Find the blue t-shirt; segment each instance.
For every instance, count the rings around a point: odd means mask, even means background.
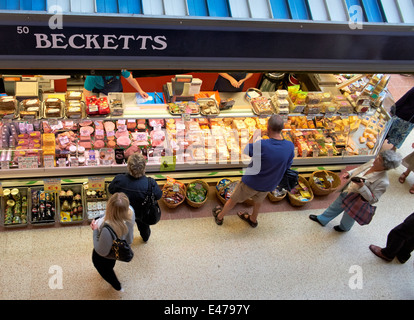
[[[91,91],[94,89],[102,90],[104,87],[104,81],[102,76],[87,76],[85,80],[84,87],[86,90]],[[124,78],[128,78],[129,77],[131,73],[129,71],[123,70],[122,69],[121,73]],[[111,76],[106,76],[104,79],[109,80],[114,77]],[[120,77],[116,76],[117,80],[118,79]]]
[[[243,152],[248,154],[252,159],[242,178],[242,180],[246,185],[255,190],[265,192],[271,192],[278,186],[282,179],[286,170],[291,167],[294,156],[294,146],[292,142],[285,140],[268,139],[258,141],[253,144],[248,144]]]

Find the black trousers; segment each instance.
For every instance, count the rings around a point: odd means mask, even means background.
[[[397,257],[401,260],[405,261],[409,259],[413,250],[414,252],[414,213],[413,213],[405,219],[404,222],[397,226],[389,232],[387,240],[387,246],[382,249],[382,253],[387,257],[391,259]]]
[[[144,242],[147,242],[149,238],[151,233],[150,226],[147,224],[143,222],[138,219],[134,220],[136,221],[137,227]]]
[[[114,271],[114,267],[116,262],[116,260],[110,259],[108,259],[99,255],[95,250],[93,250],[92,259],[94,265],[98,272],[102,277],[105,280],[116,290],[121,290],[121,285]]]

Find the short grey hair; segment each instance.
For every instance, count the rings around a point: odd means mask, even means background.
[[[386,171],[387,170],[394,169],[401,165],[402,160],[402,156],[398,153],[392,150],[385,150],[379,153],[383,160],[383,165]]]
[[[135,178],[139,178],[143,176],[145,172],[146,165],[146,161],[142,154],[140,153],[135,153],[131,155],[128,158],[127,166],[129,174]]]

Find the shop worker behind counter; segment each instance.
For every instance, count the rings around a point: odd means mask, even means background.
[[[156,200],[160,199],[162,195],[162,192],[157,183],[154,179],[149,178],[145,175],[146,159],[139,153],[135,153],[128,157],[127,165],[128,173],[123,174],[119,174],[113,179],[108,188],[108,191],[112,194],[119,192],[123,192],[128,196],[130,203],[134,210],[136,223],[141,236],[144,242],[147,242],[151,234],[150,226],[141,220],[142,214],[141,205],[147,193],[149,184],[150,182]]]
[[[274,191],[281,181],[287,169],[291,167],[294,156],[294,144],[290,141],[284,140],[282,133],[284,126],[283,119],[278,115],[273,115],[268,119],[267,134],[270,139],[263,139],[247,145],[244,151],[244,153],[249,155],[252,159],[241,180],[237,185],[232,195],[223,208],[218,206],[213,209],[213,215],[216,223],[220,226],[223,222],[224,216],[232,210],[237,203],[241,203],[250,198],[254,201],[253,210],[251,216],[246,212],[239,212],[238,215],[241,219],[247,222],[250,226],[255,227],[258,225],[257,218],[262,202],[269,192]]]
[[[123,92],[123,88],[121,80],[119,76],[87,76],[85,80],[83,93],[84,93],[85,98],[94,94],[98,94],[108,95],[109,92]],[[128,70],[122,70],[121,73],[122,75],[135,90],[144,98],[148,98],[148,94],[143,90],[137,81]]]

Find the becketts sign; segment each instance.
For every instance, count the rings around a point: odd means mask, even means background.
[[[165,50],[167,47],[167,37],[160,35],[155,36],[145,35],[130,35],[132,34],[118,36],[113,34],[105,34],[101,35],[97,34],[74,34],[67,37],[64,33],[53,33],[49,34],[43,33],[35,33],[34,35],[36,43],[35,48],[38,49],[67,49],[69,48],[77,50],[83,49],[102,50],[132,50]]]

